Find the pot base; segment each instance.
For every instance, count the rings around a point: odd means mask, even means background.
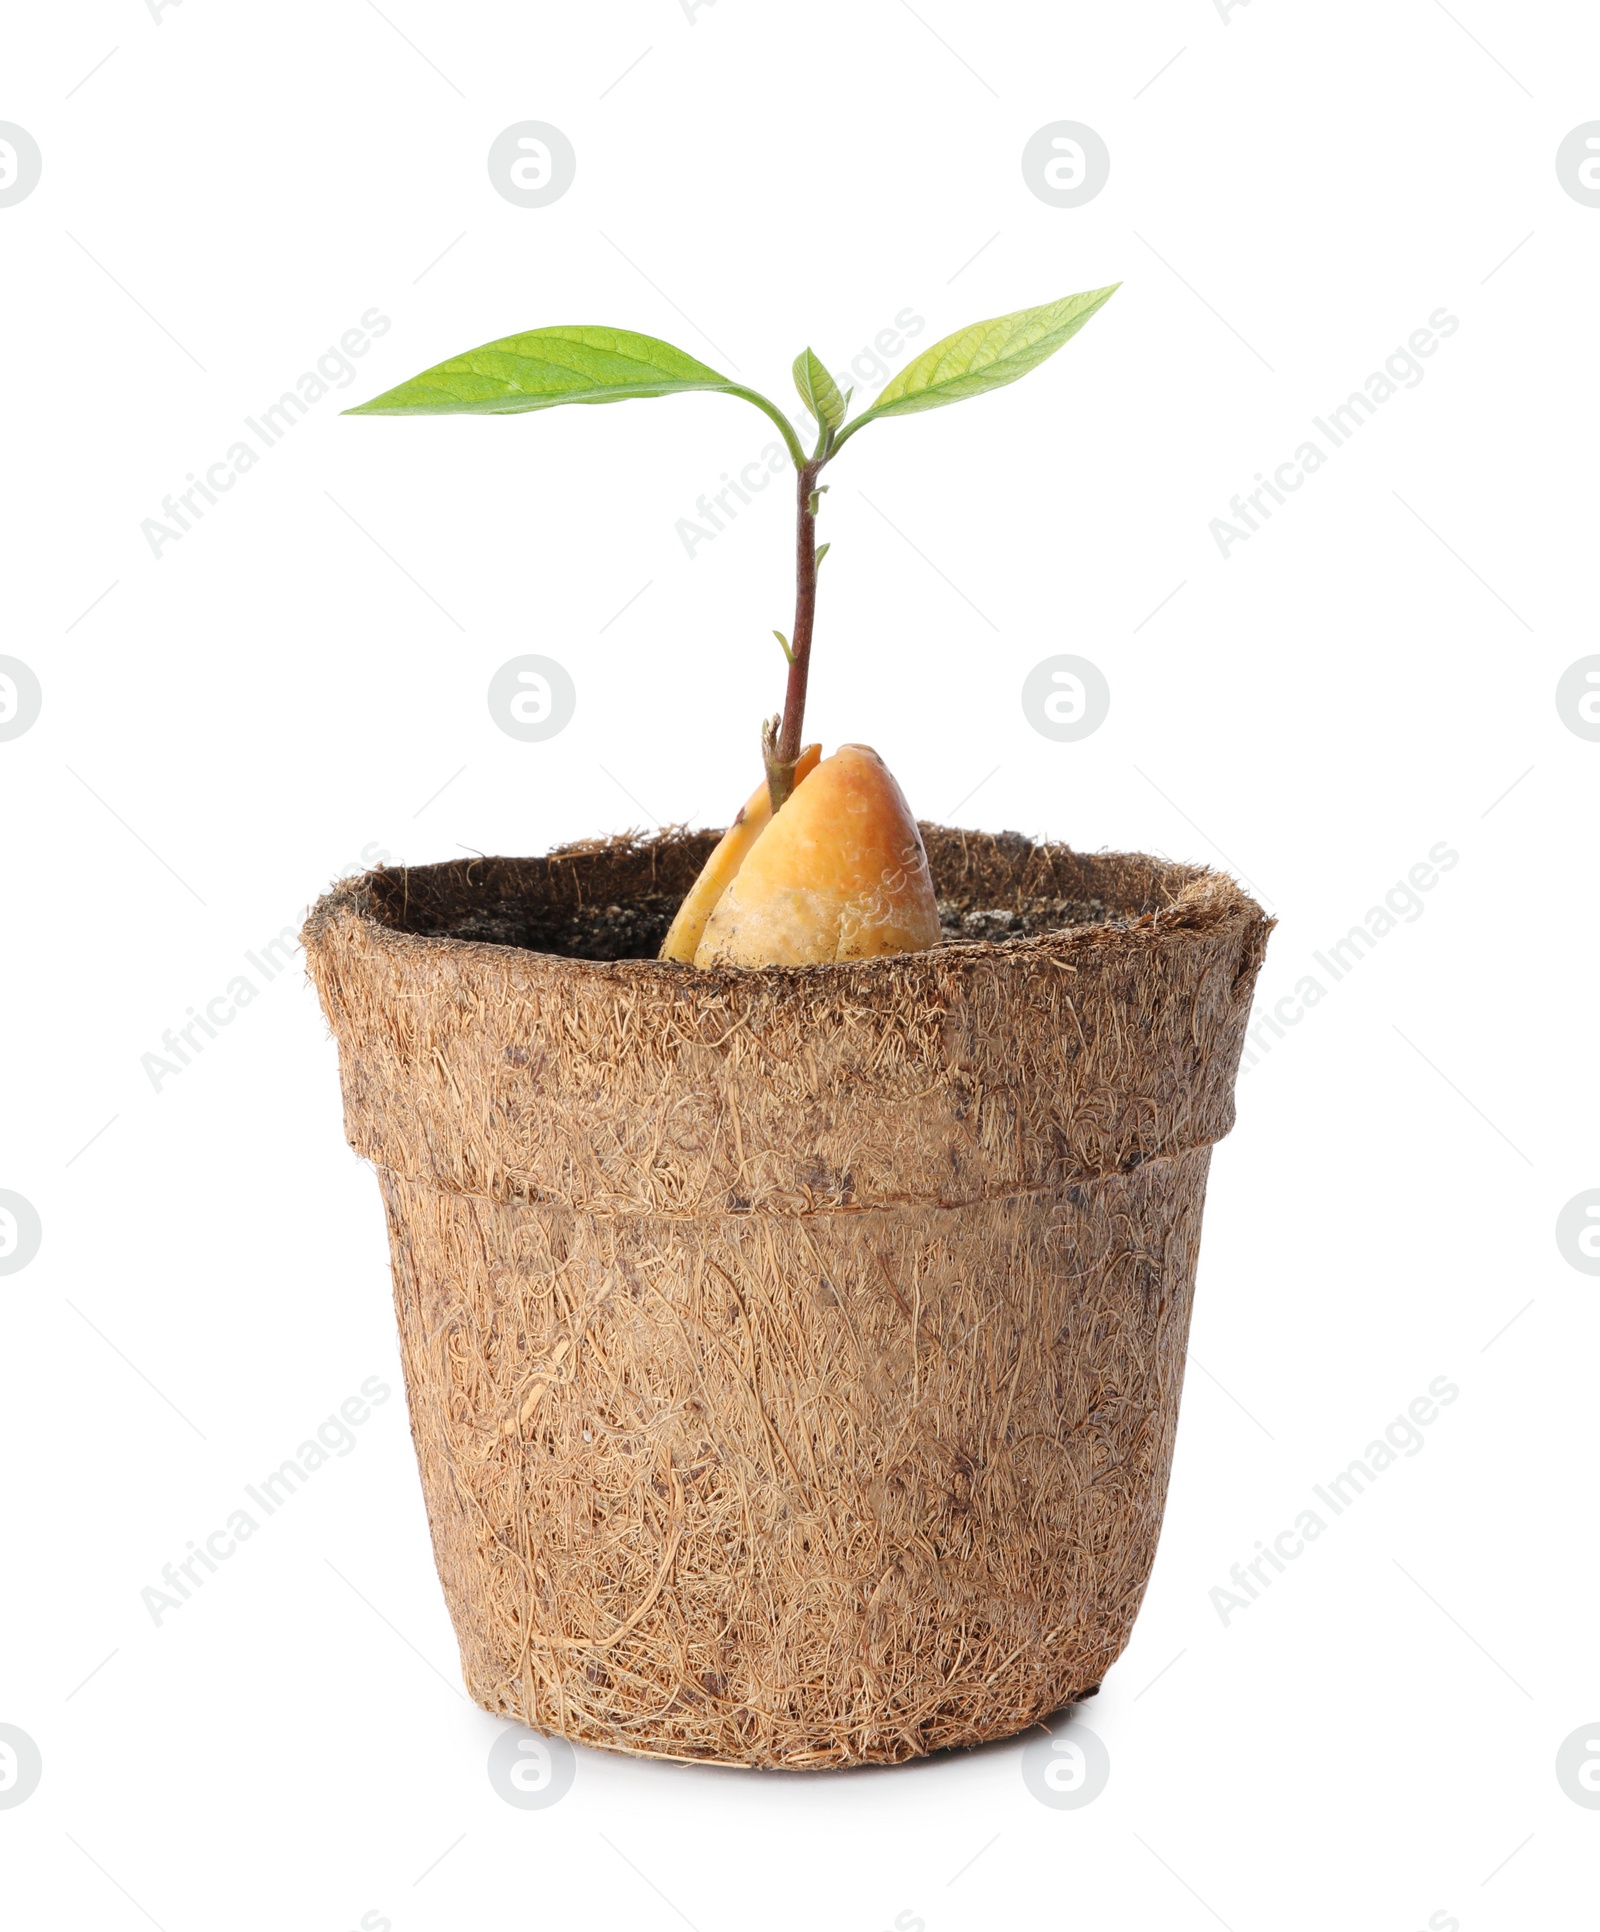
[[[701,1761],[794,1767],[892,1762],[1013,1734],[1084,1696],[1122,1651],[1139,1606],[1158,1534],[1178,1405],[1209,1148],[1055,1194],[798,1217],[607,1217],[444,1194],[383,1171],[405,1374],[435,1549],[472,1696],[487,1709],[591,1745]]]

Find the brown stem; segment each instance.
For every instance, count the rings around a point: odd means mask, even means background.
[[[762,737],[772,809],[776,812],[794,790],[794,769],[801,752],[811,645],[814,625],[817,578],[815,515],[810,504],[826,457],[814,457],[797,472],[796,599],[788,680],[781,723],[775,735],[768,726]]]

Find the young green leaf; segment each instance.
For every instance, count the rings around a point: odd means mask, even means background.
[[[594,404],[702,391],[728,393],[752,402],[778,425],[797,467],[805,461],[794,429],[772,403],[665,341],[631,331],[588,325],[568,325],[539,329],[501,339],[452,357],[345,414],[414,416],[418,415],[519,413],[568,404]]]
[[[796,387],[804,404],[821,429],[836,430],[844,418],[846,403],[832,377],[808,346],[793,362],[793,375]]]
[[[930,346],[893,378],[871,407],[841,432],[838,446],[872,420],[940,407],[1008,384],[1022,377],[1062,346],[1112,297],[1120,283],[970,326]]]

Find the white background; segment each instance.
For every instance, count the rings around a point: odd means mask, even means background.
[[[0,751],[9,914],[1,1178],[43,1217],[38,1259],[0,1282],[0,1715],[39,1743],[44,1780],[0,1825],[6,1921],[48,1927],[520,1926],[1341,1928],[1518,1927],[1591,1922],[1600,1820],[1557,1785],[1557,1746],[1599,1713],[1592,1480],[1600,1284],[1562,1260],[1554,1218],[1600,1175],[1593,1125],[1594,803],[1600,754],[1557,716],[1555,681],[1593,642],[1596,259],[1600,215],[1561,190],[1553,157],[1569,128],[1600,117],[1600,22],[1590,9],[1484,0],[1053,7],[621,0],[603,10],[395,0],[265,6],[93,0],[12,11],[0,42],[0,113],[40,143],[43,181],[1,216],[7,651],[37,671],[43,715]],[[884,1773],[755,1776],[580,1754],[571,1794],[544,1812],[510,1809],[485,1776],[499,1724],[463,1698],[398,1395],[183,1607],[154,1625],[140,1595],[371,1374],[399,1387],[378,1189],[342,1142],[334,1051],[297,961],[158,1092],[140,1062],[359,856],[519,852],[658,819],[721,824],[754,783],[757,719],[778,704],[789,606],[787,486],[688,558],[673,524],[771,439],[758,415],[721,396],[495,420],[341,421],[336,410],[494,335],[586,320],[655,332],[781,399],[805,341],[837,369],[909,305],[933,338],[970,321],[1120,279],[1124,288],[1069,347],[1015,389],[864,432],[833,470],[811,719],[816,736],[876,744],[922,815],[1233,866],[1279,918],[1260,986],[1267,1009],[1441,839],[1461,855],[1423,904],[1252,1068],[1214,1167],[1178,1453],[1159,1558],[1133,1641],[1085,1717],[1111,1755],[1109,1787],[1086,1809],[1048,1810],[1023,1786],[1020,1742]],[[1461,322],[1424,370],[1226,561],[1207,528],[1441,305]],[[140,524],[374,306],[392,325],[336,390],[158,560]],[[1208,1595],[1439,1375],[1461,1393],[1398,1465],[1226,1626]],[[1089,655],[1111,682],[1110,720],[1083,744],[1050,744],[1021,715],[1023,675],[1056,651]],[[578,684],[576,721],[550,744],[514,743],[487,713],[490,674],[525,650],[558,657]],[[498,197],[484,165],[494,135],[525,118],[564,129],[579,157],[573,190],[536,211]],[[1084,208],[1047,207],[1021,177],[1023,142],[1057,119],[1088,122],[1110,146],[1110,185]]]

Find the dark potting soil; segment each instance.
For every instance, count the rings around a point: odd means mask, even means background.
[[[453,917],[443,929],[452,938],[520,947],[566,957],[606,961],[657,956],[683,895],[675,893],[644,893],[624,904],[596,903],[555,907],[514,900],[478,905]]]
[[[475,907],[448,922],[449,937],[523,947],[562,956],[606,961],[657,957],[682,895],[659,893],[643,895],[625,904],[596,903],[559,908],[540,907],[531,919],[527,903],[513,901]],[[1126,917],[1111,911],[1101,902],[1029,901],[1024,908],[966,906],[958,900],[939,900],[940,929],[945,943],[968,943],[1030,937],[1079,925],[1126,925]]]
[[[624,838],[566,847],[541,859],[478,858],[418,868],[381,868],[364,882],[373,912],[398,930],[600,961],[656,957],[678,907],[719,835],[670,831],[655,839]],[[982,834],[924,825],[944,944],[991,944],[1085,926],[1122,926],[1169,901],[1190,874],[1138,855],[1080,855],[1063,846],[1038,845],[1016,833]]]
[[[967,907],[958,902],[940,899],[938,907],[942,936],[947,943],[998,941],[1014,938],[1032,937],[1077,926],[1094,925],[1127,926],[1127,916],[1109,909],[1103,901],[1031,900],[1021,907]]]

